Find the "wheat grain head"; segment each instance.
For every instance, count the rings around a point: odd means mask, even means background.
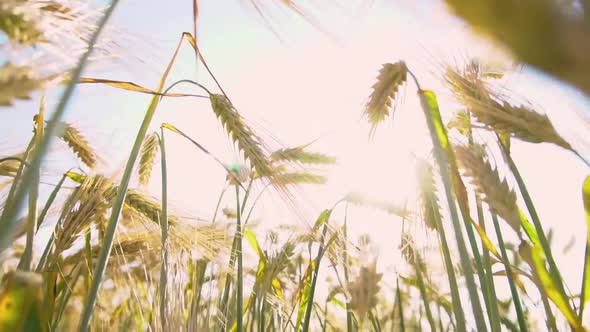
[[[38,77],[30,66],[15,66],[10,63],[5,63],[0,69],[0,106],[11,106],[15,99],[30,99],[30,93],[43,87],[46,81],[46,80]],[[0,22],[2,22],[1,11],[0,12]],[[0,30],[2,30],[1,25]]]
[[[571,151],[571,145],[560,136],[547,116],[524,106],[514,106],[499,95],[491,91],[487,83],[481,78],[481,74],[477,71],[469,68],[463,74],[454,68],[448,67],[444,78],[457,99],[466,106],[469,111],[473,114],[477,121],[501,134],[508,133],[522,140],[533,143],[547,142],[555,144]]]
[[[360,320],[363,321],[368,313],[377,305],[378,300],[377,295],[380,289],[379,284],[382,278],[382,274],[376,272],[376,262],[373,262],[368,265],[362,267],[358,276],[355,280],[348,284],[347,289],[350,296],[350,300],[349,304],[351,309],[355,311],[359,316]]]
[[[376,126],[388,116],[389,116],[391,107],[400,86],[406,82],[407,76],[407,69],[406,64],[402,61],[395,63],[387,63],[383,65],[377,77],[377,82],[372,86],[373,90],[365,107],[364,113],[372,127],[372,131],[376,130]]]
[[[211,94],[210,99],[213,110],[215,114],[228,133],[233,142],[237,144],[239,150],[243,153],[245,158],[251,163],[254,170],[262,177],[272,177],[275,173],[273,168],[263,149],[261,141],[259,138],[247,124],[228,99],[223,95],[215,94]]]
[[[336,159],[330,156],[320,153],[310,152],[305,150],[306,146],[305,145],[292,148],[286,148],[277,150],[273,152],[270,156],[271,160],[277,162],[281,161],[292,162],[297,162],[305,164],[334,164],[336,161]]]
[[[86,176],[81,184],[73,194],[73,202],[71,210],[66,212],[63,221],[55,230],[56,255],[71,247],[78,238],[80,234],[89,230],[91,224],[96,223],[111,205],[116,193],[116,189],[111,180],[99,175],[93,176]]]
[[[153,133],[145,137],[143,144],[140,158],[139,169],[139,174],[140,184],[145,185],[149,183],[156,156],[159,150],[159,142],[157,133]]]
[[[360,194],[356,193],[348,193],[343,199],[343,201],[359,206],[374,208],[385,212],[394,215],[398,216],[402,218],[409,218],[412,216],[412,212],[403,207],[398,206],[394,204],[386,202],[368,199]]]
[[[143,193],[139,191],[133,189],[129,189],[125,198],[125,206],[126,208],[143,216],[152,222],[159,225],[162,208],[158,200]],[[178,222],[178,218],[174,216],[169,216],[168,221],[170,226],[175,226]]]
[[[426,226],[430,229],[437,230],[437,225],[436,214],[440,215],[441,214],[436,212],[441,210],[437,196],[437,191],[434,179],[432,166],[425,161],[421,161],[417,166],[418,172],[420,191],[420,197],[423,217]]]
[[[501,217],[518,233],[520,233],[520,226],[521,220],[517,204],[515,192],[507,185],[506,179],[501,180],[497,169],[492,167],[482,154],[465,146],[456,146],[456,157],[463,169],[466,176],[471,178],[476,190],[482,197],[483,201],[485,201],[493,212]]]
[[[93,169],[96,165],[97,158],[94,151],[80,131],[71,125],[67,123],[62,122],[58,131],[57,132],[59,137],[65,142],[66,142],[71,149],[79,158],[84,164]]]

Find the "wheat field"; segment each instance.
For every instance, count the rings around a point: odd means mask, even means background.
[[[308,1],[193,1],[155,2],[68,0],[5,0],[0,3],[0,152],[0,331],[538,331],[590,331],[590,314],[584,309],[590,297],[590,152],[587,140],[590,82],[590,1],[438,0],[426,5],[395,1],[342,1],[320,4]],[[451,37],[433,33],[450,19],[468,39],[486,45],[478,55],[456,51]],[[416,14],[415,32],[383,30],[380,24]],[[337,33],[332,33],[333,14],[350,6],[353,13]],[[133,25],[148,26],[142,35],[130,32]],[[162,26],[174,12],[179,21]],[[236,28],[242,20],[256,27]],[[264,126],[264,117],[273,118],[273,125]],[[435,14],[416,15],[429,7]],[[403,8],[403,14],[390,12],[392,8]],[[572,99],[582,107],[568,107]],[[212,32],[229,33],[224,39]]]

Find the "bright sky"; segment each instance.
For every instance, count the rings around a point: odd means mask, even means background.
[[[406,100],[397,109],[394,122],[390,121],[380,127],[372,141],[368,140],[369,127],[361,117],[363,105],[382,63],[405,60],[424,86],[433,89],[441,97],[443,116],[447,120],[455,109],[445,107],[446,94],[437,78],[444,63],[459,63],[471,57],[502,59],[500,52],[468,33],[466,28],[447,14],[437,1],[425,1],[419,5],[407,0],[376,1],[369,7],[347,3],[340,6],[323,5],[316,13],[327,33],[322,33],[299,18],[277,7],[268,13],[275,23],[282,42],[273,34],[246,1],[200,1],[199,44],[210,66],[237,108],[264,138],[276,137],[284,147],[296,146],[320,139],[310,149],[337,156],[339,163],[330,174],[329,185],[298,189],[307,223],[312,223],[319,212],[352,190],[370,197],[402,204],[415,185],[412,154],[427,158],[429,151],[429,136],[411,83],[402,92]],[[513,155],[523,174],[545,227],[554,229],[554,250],[569,286],[576,293],[580,285],[586,229],[581,198],[581,184],[588,172],[586,166],[570,154],[549,146],[513,142]],[[95,63],[88,76],[131,81],[154,88],[182,32],[192,30],[192,4],[186,0],[155,1],[127,0],[122,2],[111,23],[118,30],[110,38],[123,38],[119,55],[127,59]],[[82,128],[102,154],[109,170],[122,170],[150,97],[97,86],[81,86],[67,116],[67,120]],[[177,210],[210,219],[225,178],[224,170],[182,139],[168,134],[170,197]],[[552,118],[559,132],[567,138],[580,138],[585,130],[575,112],[588,110],[588,104],[581,96],[540,75],[528,72],[506,78],[504,83],[512,90],[523,93]],[[153,123],[154,130],[163,122],[170,122],[194,138],[227,163],[236,162],[237,156],[212,112],[208,100],[165,99]],[[353,237],[367,232],[378,245],[380,270],[394,271],[392,265],[397,260],[401,226],[400,220],[375,211],[351,207],[349,219]],[[169,81],[195,77],[209,87],[214,87],[201,65],[196,69],[192,52],[185,46]],[[277,197],[268,197],[259,207],[258,214],[266,227],[294,222]],[[26,103],[27,111],[9,113],[9,121],[28,121],[35,110],[34,103]],[[7,130],[9,139],[26,141],[22,131],[7,128],[4,113],[0,126]],[[576,235],[574,248],[562,257],[561,250]],[[156,175],[152,189],[157,194],[159,181]],[[270,139],[270,146],[281,147]]]

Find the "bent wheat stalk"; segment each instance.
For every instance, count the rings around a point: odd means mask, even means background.
[[[87,332],[89,328],[90,320],[97,297],[100,284],[104,275],[112,247],[115,232],[122,209],[134,166],[140,151],[143,139],[159,104],[160,99],[159,96],[154,96],[147,110],[143,121],[136,138],[132,149],[112,208],[111,215],[104,234],[103,245],[99,258],[94,269],[94,275],[87,299],[84,305],[79,327],[79,332]],[[189,41],[193,38],[184,32],[160,81],[156,91],[160,92],[163,88],[169,73],[174,63],[183,41],[186,37]]]

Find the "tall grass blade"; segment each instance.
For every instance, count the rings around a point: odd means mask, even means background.
[[[537,245],[531,247],[528,243],[523,241],[519,248],[520,255],[529,263],[541,285],[543,292],[555,305],[564,316],[572,328],[576,331],[585,331],[582,326],[581,319],[576,315],[569,302],[567,297],[559,290],[554,280],[546,268],[546,264],[545,260],[542,256],[542,249]]]
[[[551,249],[535,207],[522,177],[518,169],[506,147],[500,138],[498,137],[497,141],[504,158],[508,164],[509,168],[517,183],[526,206],[533,222],[536,240],[537,240],[541,247],[549,265],[549,272],[561,294],[567,298],[561,274],[555,262]],[[538,242],[532,241],[536,244]]]
[[[578,318],[582,319],[585,306],[586,302],[590,299],[590,175],[584,181],[582,193],[585,212],[587,224],[587,238],[585,252],[584,268],[583,273]]]
[[[448,205],[455,232],[454,231],[459,252],[461,265],[465,274],[468,290],[478,331],[487,331],[482,309],[472,273],[471,262],[466,247],[459,221],[452,188],[451,176],[448,169],[449,162],[444,151],[449,144],[444,125],[440,116],[437,99],[432,91],[419,90],[419,95],[424,113],[430,132],[435,151],[435,155],[443,181]]]
[[[519,296],[517,291],[510,261],[509,261],[498,220],[495,214],[492,213],[492,218],[498,240],[499,245],[502,255],[502,259],[506,270],[506,274],[509,284],[512,300],[514,303],[515,308],[520,329],[521,332],[525,332],[529,330],[528,329]]]
[[[402,295],[401,297],[401,292],[399,284],[399,279],[396,279],[396,301],[398,309],[399,321],[399,329],[401,332],[405,332],[404,313]]]
[[[320,264],[326,248],[328,248],[330,243],[326,243],[326,236],[328,228],[328,222],[330,218],[332,210],[324,210],[316,221],[314,228],[318,228],[323,225],[322,235],[318,252],[313,265],[313,276],[309,288],[309,292],[307,298],[307,304],[305,312],[305,316],[303,321],[302,330],[305,332],[309,331],[309,328],[311,320],[311,316],[314,300],[315,290],[319,274],[319,270]]]
[[[466,331],[465,322],[465,318],[461,302],[461,298],[459,294],[459,290],[452,259],[444,228],[442,224],[442,219],[440,215],[440,211],[438,209],[438,205],[433,205],[429,208],[433,215],[433,220],[436,226],[438,235],[440,240],[444,263],[451,292],[451,296],[453,304],[453,309],[458,331]],[[424,191],[424,194],[429,202],[435,202],[436,198],[434,197],[435,193],[431,191]],[[430,166],[421,166],[422,169]]]
[[[485,270],[485,284],[487,285],[488,299],[488,304],[487,306],[491,330],[494,332],[500,332],[501,330],[499,311],[495,287],[492,272],[492,264],[490,258],[490,253],[485,244],[484,243],[482,253],[482,263]],[[485,224],[483,207],[479,199],[476,199],[476,206],[478,221],[481,229],[485,232]],[[498,258],[502,261],[501,257]]]
[[[26,231],[26,245],[25,250],[18,265],[18,268],[26,271],[31,271],[31,264],[33,253],[33,243],[38,224],[37,213],[37,202],[39,194],[39,189],[40,173],[39,168],[35,170],[31,170],[31,175],[33,178],[32,184],[28,194],[28,211]],[[40,103],[40,108],[38,113],[35,117],[34,143],[33,154],[35,153],[35,149],[40,145],[43,135],[45,101],[43,96]]]
[[[242,243],[242,230],[241,217],[240,194],[239,186],[236,185],[236,204],[237,208],[236,227],[236,233],[235,237],[237,240],[236,254],[237,256],[237,275],[236,298],[237,296],[236,305],[236,312],[237,332],[243,332],[243,266]]]
[[[161,232],[161,256],[160,279],[160,318],[162,331],[168,331],[168,315],[167,310],[168,302],[167,291],[168,269],[168,249],[169,245],[168,238],[168,230],[169,232],[167,205],[168,198],[167,173],[167,168],[165,146],[164,132],[162,128],[159,138],[159,142],[161,155],[161,163],[162,191],[161,205],[162,207],[160,224]]]
[[[59,191],[60,191],[67,176],[68,175],[64,174],[54,188],[48,197],[48,198],[44,206],[39,215],[38,219],[37,228],[36,230],[37,232],[42,225],[49,210],[51,206],[55,200]]]
[[[88,332],[90,320],[104,273],[106,269],[107,263],[112,247],[115,232],[122,209],[134,166],[139,154],[143,139],[144,138],[160,100],[160,96],[154,96],[146,113],[136,138],[122,178],[117,193],[112,209],[110,218],[104,235],[103,246],[94,270],[94,276],[88,297],[84,305],[79,327],[80,332]],[[183,34],[173,55],[158,85],[157,91],[161,91],[166,81],[168,75],[174,63],[183,40],[188,37]]]
[[[81,264],[74,270],[73,277],[69,278],[71,283],[64,288],[63,292],[53,319],[51,327],[51,331],[57,331],[57,327],[59,326],[67,305],[73,293],[73,290],[78,281],[78,280],[82,273]]]

